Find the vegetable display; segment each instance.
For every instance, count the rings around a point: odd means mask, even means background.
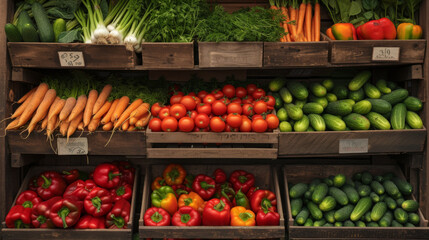
[[[279,226],[280,215],[277,212],[277,199],[275,194],[267,189],[260,189],[256,188],[253,174],[242,170],[236,170],[232,172],[228,181],[226,176],[220,181],[218,175],[222,169],[216,169],[211,176],[200,174],[194,177],[185,171],[186,178],[178,182],[174,183],[170,182],[169,186],[157,186],[157,184],[151,184],[155,187],[150,195],[152,206],[146,210],[143,219],[146,226],[228,226]],[[180,188],[172,189],[181,184],[189,184],[193,187],[188,191]],[[236,190],[232,189],[233,180],[245,185],[246,187],[240,187]],[[170,164],[166,168],[177,167],[184,168],[177,164]],[[186,179],[194,178],[192,182],[186,182]],[[161,177],[158,177],[153,180],[159,182]],[[175,194],[179,197],[177,201]],[[218,181],[214,181],[215,177]]]
[[[370,81],[372,74],[369,70],[359,72],[350,82],[341,81],[335,82],[331,79],[327,79],[321,82],[314,82],[307,84],[292,80],[276,79],[271,82],[274,97],[276,101],[277,116],[280,121],[279,128],[281,132],[327,131],[374,130],[384,130],[419,129],[423,128],[423,121],[417,113],[422,109],[422,102],[417,98],[409,95],[408,91],[400,87],[395,83],[381,79],[376,80],[374,85]]]
[[[96,229],[105,228],[116,229],[127,228],[130,214],[130,205],[131,197],[125,197],[125,193],[132,195],[132,186],[134,182],[134,176],[135,170],[128,162],[122,161],[117,161],[110,163],[106,163],[96,166],[92,179],[81,178],[66,185],[66,179],[59,172],[53,171],[46,171],[37,176],[37,186],[41,189],[36,192],[31,190],[27,190],[20,193],[15,204],[6,216],[6,224],[8,228],[56,228]],[[109,186],[96,184],[96,182],[104,182],[103,177],[96,174],[98,172],[102,172],[107,168],[117,170],[119,175],[115,176],[109,173],[107,177],[118,178],[117,187],[110,185]],[[132,182],[123,177],[128,171],[132,172]],[[127,186],[130,188],[129,193],[116,190]],[[28,200],[32,195],[32,201]]]
[[[419,203],[411,198],[413,188],[408,182],[391,173],[375,176],[368,172],[357,172],[351,177],[347,177],[342,174],[325,178],[320,178],[312,179],[310,182],[293,184],[289,188],[291,214],[294,219],[296,224],[300,226],[347,227],[419,227],[420,219],[418,212]]]

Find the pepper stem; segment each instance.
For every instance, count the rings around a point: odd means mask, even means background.
[[[46,189],[50,187],[52,182],[52,180],[47,178],[46,176],[42,175],[40,176],[43,178],[44,182],[42,186],[45,190]]]
[[[171,179],[173,182],[180,176],[180,174],[177,168],[173,168],[168,174],[168,175]]]
[[[158,211],[156,212],[151,216],[151,220],[156,223],[159,223],[163,218],[163,217]]]
[[[261,203],[261,205],[262,209],[268,211],[272,206],[271,201],[266,198],[264,198]]]
[[[66,228],[68,227],[66,222],[66,218],[70,212],[70,209],[66,207],[64,207],[59,210],[61,211],[58,211],[58,214],[62,220],[63,224],[63,227]]]
[[[186,206],[188,206],[193,202],[192,198],[187,198],[183,200],[185,201],[184,202]]]
[[[44,224],[47,220],[47,218],[45,216],[41,215],[39,215],[36,220],[41,224]]]
[[[15,227],[18,228],[16,229],[23,228],[23,224],[24,225],[21,219],[19,219],[15,221]]]
[[[222,212],[224,210],[225,204],[223,200],[220,200],[218,204],[217,204],[212,208],[219,212]]]
[[[30,201],[26,201],[21,205],[25,208],[33,208],[33,203]]]
[[[188,223],[191,218],[192,217],[188,214],[182,214],[181,217],[181,222],[184,223]]]
[[[243,175],[242,175],[238,177],[239,182],[241,183],[245,183],[247,181],[247,177],[246,177]]]
[[[125,194],[125,187],[124,186],[120,186],[116,191],[116,195],[119,196],[121,196]]]
[[[111,214],[111,218],[114,220],[114,224],[119,228],[120,228],[120,229],[124,227],[125,223],[125,220],[121,217],[117,217],[113,214]]]
[[[66,175],[71,175],[71,173],[67,171],[64,170],[62,173]]]
[[[239,218],[243,221],[245,222],[246,221],[250,219],[251,217],[252,219],[252,214],[251,214],[248,212],[243,212],[239,214]]]
[[[97,208],[97,212],[100,212],[101,208],[102,201],[101,200],[97,195],[96,197],[92,198],[91,201],[93,205],[93,206]]]
[[[108,176],[109,180],[111,180],[116,177],[119,176],[123,175],[120,173],[114,174],[111,172],[109,172]]]
[[[215,188],[215,185],[208,184],[207,182],[203,181],[199,183],[201,184],[200,185],[203,189],[207,190],[209,188]]]

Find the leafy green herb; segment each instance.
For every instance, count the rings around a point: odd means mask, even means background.
[[[82,40],[82,33],[81,29],[76,29],[69,31],[65,31],[59,34],[58,38],[58,42],[60,43],[64,43],[81,42]]]

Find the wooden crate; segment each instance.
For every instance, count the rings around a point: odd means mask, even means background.
[[[51,68],[55,69],[62,68],[70,68],[89,69],[116,70],[133,69],[135,66],[136,58],[134,52],[126,50],[125,45],[99,45],[95,44],[73,43],[21,43],[10,42],[12,43],[8,43],[8,47],[13,68],[14,67],[39,68]],[[58,52],[81,52],[84,59],[84,66],[80,67],[63,67],[61,66]]]
[[[321,66],[327,66],[329,63],[329,43],[327,39],[322,34],[321,41],[317,42],[264,42],[264,67],[272,68],[281,67],[291,67],[298,66],[296,67]]]
[[[420,209],[418,211],[420,219],[420,227],[413,228],[385,227],[314,227],[294,226],[294,220],[291,214],[290,200],[287,186],[285,192],[286,204],[288,221],[289,239],[377,239],[428,239],[429,233],[428,222],[424,217]],[[395,165],[333,165],[313,165],[310,167],[307,165],[291,165],[283,167],[285,187],[288,183],[295,183],[303,182],[308,183],[315,178],[322,178],[341,173],[350,178],[356,172],[368,171],[372,174],[377,175],[381,175],[388,172],[393,172],[400,178],[405,179],[404,175],[399,167]],[[415,199],[413,195],[411,199]]]
[[[187,43],[157,43],[143,42],[142,47],[143,69],[194,69],[194,46],[193,42]]]
[[[262,67],[263,63],[263,42],[221,42],[217,43],[213,42],[198,42],[199,60],[199,68],[258,68]]]
[[[212,175],[215,169],[220,168],[224,170],[228,176],[235,170],[242,169],[255,175],[255,185],[263,189],[269,189],[275,193],[277,198],[277,208],[280,215],[280,226],[274,226],[237,227],[229,226],[207,226],[187,227],[165,226],[161,227],[145,226],[143,218],[146,211],[150,206],[151,181],[158,176],[162,176],[163,171],[167,165],[153,165],[146,169],[145,183],[143,191],[142,206],[139,223],[139,234],[141,239],[148,238],[174,238],[227,239],[255,239],[284,238],[285,232],[283,210],[280,194],[280,190],[277,176],[277,172],[268,165],[216,165],[183,165],[188,174],[201,174]]]
[[[184,158],[216,158],[271,159],[276,159],[278,150],[278,129],[273,132],[262,133],[226,132],[221,133],[207,132],[192,132],[188,133],[182,132],[153,132],[148,128],[146,132],[147,154],[147,158]]]
[[[312,156],[325,156],[353,153],[383,154],[386,153],[423,152],[426,140],[427,130],[425,129],[401,130],[379,130],[357,131],[336,131],[314,132],[283,132],[279,133],[279,156]],[[357,144],[367,141],[367,152],[362,145],[357,145],[353,148],[353,139],[360,139]],[[346,149],[346,143],[352,148]],[[340,143],[342,146],[340,149]]]
[[[132,233],[134,214],[136,206],[136,198],[138,187],[139,169],[136,169],[136,171],[133,188],[133,195],[131,201],[130,218],[127,224],[127,229],[62,229],[58,228],[54,229],[48,229],[32,228],[24,229],[6,228],[5,222],[2,222],[2,237],[4,240],[11,239],[15,240],[38,239],[59,239],[70,240],[79,239],[98,240],[115,239],[119,240],[126,239],[132,239]],[[96,168],[93,166],[49,166],[51,167],[43,166],[37,166],[30,169],[23,182],[18,192],[17,198],[21,192],[25,191],[31,178],[37,176],[43,172],[50,170],[59,171],[77,169],[88,172],[92,171]],[[16,199],[15,197],[12,206],[15,206]]]

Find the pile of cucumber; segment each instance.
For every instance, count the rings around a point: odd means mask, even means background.
[[[422,109],[422,103],[418,98],[410,96],[407,90],[399,87],[395,83],[381,79],[376,81],[375,85],[370,83],[371,71],[366,70],[359,73],[347,84],[335,84],[333,80],[329,79],[319,82],[314,82],[308,85],[297,81],[286,81],[282,79],[276,79],[270,82],[269,87],[272,95],[276,100],[277,115],[280,121],[280,132],[287,132],[324,131],[328,130],[337,131],[362,130],[417,129],[423,128],[423,121],[417,113]]]
[[[413,227],[419,226],[420,218],[417,212],[420,205],[414,200],[408,200],[413,191],[412,186],[406,181],[399,178],[392,173],[388,173],[382,176],[374,176],[367,172],[360,172],[353,175],[352,179],[348,178],[344,175],[340,174],[323,179],[313,179],[310,184],[300,183],[291,186],[289,190],[291,213],[294,220],[294,224],[298,226],[333,227]]]

